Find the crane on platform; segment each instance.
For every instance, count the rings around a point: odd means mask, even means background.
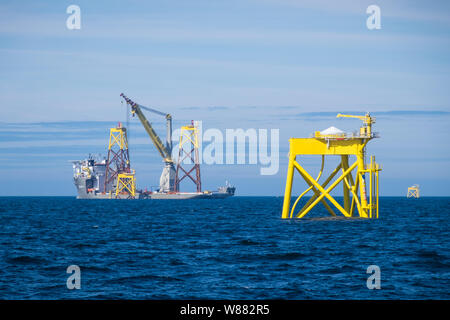
[[[371,155],[369,164],[365,162],[366,144],[378,135],[372,133],[371,126],[376,120],[368,113],[364,116],[346,115],[338,113],[337,118],[354,118],[362,120],[363,124],[358,135],[353,134],[348,135],[334,127],[328,128],[322,132],[316,131],[314,135],[309,138],[290,138],[289,160],[282,214],[283,219],[295,217],[302,218],[312,210],[320,201],[332,216],[336,215],[332,207],[328,204],[327,200],[346,217],[353,217],[357,215],[362,218],[378,218],[379,208],[378,202],[379,196],[379,173],[382,167],[375,161],[375,157]],[[297,160],[297,156],[304,155],[320,155],[322,159],[321,169],[315,180]],[[309,186],[304,192],[300,194],[291,209],[292,184],[295,169]],[[325,156],[341,156],[341,161],[328,178],[320,185],[319,180],[322,176]],[[343,188],[343,206],[338,202],[330,193],[341,181]],[[314,193],[296,214],[295,209],[300,201],[310,190]],[[350,156],[357,159],[350,165]],[[335,179],[336,175],[342,170],[342,175]]]
[[[352,115],[347,115],[339,113],[338,112],[337,117],[338,118],[354,118],[359,119],[363,121],[363,125],[360,129],[360,137],[370,138],[374,137],[373,133],[372,132],[371,127],[375,122],[375,117],[370,116],[370,113],[366,113],[364,116]]]
[[[164,165],[165,163],[160,179],[160,187],[159,192],[170,192],[175,190],[175,177],[176,173],[172,156],[172,117],[171,115],[152,108],[146,107],[136,103],[121,93],[120,95],[131,108],[132,115],[138,114],[137,115],[141,123],[151,139],[157,150],[163,159]],[[166,121],[166,141],[165,146],[144,114],[142,110],[145,110],[165,117]]]

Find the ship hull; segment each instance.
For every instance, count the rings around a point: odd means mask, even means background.
[[[227,198],[234,195],[234,194],[227,192],[203,192],[199,193],[195,192],[189,193],[190,192],[170,193],[142,193],[136,192],[135,199],[143,199],[166,200],[175,200],[198,199],[222,199]],[[94,192],[87,192],[85,187],[86,183],[84,178],[79,177],[74,179],[75,184],[77,188],[77,199],[128,199],[130,195],[126,194],[120,194],[116,196],[115,194]]]
[[[74,178],[74,183],[77,189],[77,199],[140,199],[169,200],[203,199],[223,199],[234,195],[235,188],[230,186],[220,187],[217,191],[209,192],[211,191],[199,192],[179,192],[173,193],[157,192],[147,193],[149,192],[136,191],[135,197],[132,197],[128,194],[120,194],[116,195],[114,191],[112,193],[106,192],[101,192],[102,182],[105,180],[102,180],[98,177],[93,177],[93,175],[86,176],[86,175],[77,173]]]
[[[74,183],[77,189],[77,199],[125,199],[130,198],[128,194],[122,195],[124,194],[120,194],[116,196],[114,193],[110,194],[111,193],[97,192],[88,192],[87,188],[86,187],[86,180],[88,180],[84,177],[79,176],[74,178]],[[140,198],[140,194],[136,193],[136,198]]]
[[[135,199],[163,200],[175,200],[198,199],[223,199],[232,196],[231,194],[219,193],[164,193],[144,194],[140,194],[136,193]],[[127,195],[115,195],[96,193],[80,193],[77,195],[77,199],[127,199],[130,197]]]
[[[157,193],[149,194],[148,197],[150,199],[159,199],[174,200],[195,199],[221,199],[229,197],[233,195],[226,193],[220,193],[216,192],[218,193]]]

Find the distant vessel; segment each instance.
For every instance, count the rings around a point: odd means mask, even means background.
[[[132,116],[137,115],[140,121],[158,152],[161,156],[164,164],[160,179],[159,187],[157,192],[137,190],[135,172],[130,163],[127,133],[127,129],[119,122],[117,127],[111,128],[108,146],[108,157],[102,159],[91,156],[84,160],[76,160],[72,161],[74,172],[73,178],[77,191],[77,198],[82,199],[190,199],[198,198],[209,199],[219,199],[233,196],[236,187],[229,185],[227,181],[225,186],[219,187],[217,191],[202,191],[200,169],[199,152],[198,123],[192,120],[190,125],[181,126],[178,160],[176,167],[172,156],[172,115],[137,104],[123,94],[121,96],[130,108]],[[163,143],[144,114],[144,110],[166,117],[166,144]],[[180,192],[180,184],[184,179],[193,182],[196,187],[196,192]],[[189,161],[183,165],[184,160],[191,160],[193,165],[190,169],[185,166],[190,165]]]
[[[226,184],[227,185],[219,187],[217,191],[190,192],[142,192],[140,198],[159,199],[217,199],[221,199],[229,197],[234,195],[236,187],[229,185],[227,181]]]
[[[115,198],[124,199],[129,196],[126,194],[115,194],[114,190],[106,193],[105,188],[106,160],[89,155],[88,159],[80,160],[72,160],[73,168],[73,175],[74,183],[77,189],[77,199],[110,199]],[[157,192],[137,190],[134,198],[143,199],[193,199],[223,199],[234,195],[236,188],[228,183],[228,180],[224,186],[219,187],[217,191],[189,192]]]
[[[72,160],[73,168],[73,175],[74,183],[77,189],[77,198],[81,199],[88,198],[95,198],[96,195],[105,193],[105,183],[106,159],[100,160],[96,159],[90,155],[87,159],[83,160]]]

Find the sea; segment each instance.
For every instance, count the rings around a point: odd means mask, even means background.
[[[218,200],[78,200],[73,197],[0,197],[0,299],[357,299],[450,299],[450,235],[449,231],[450,197],[425,197],[410,200],[405,197],[380,197],[379,219],[330,217],[325,209],[318,206],[302,220],[281,220],[282,197],[236,197]],[[70,266],[79,267],[79,288],[68,289],[74,274]],[[380,281],[374,289],[374,274]]]

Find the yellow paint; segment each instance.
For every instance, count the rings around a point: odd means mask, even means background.
[[[345,115],[339,113],[337,116],[339,118],[354,118],[359,119],[363,121],[363,125],[360,129],[360,136],[364,137],[371,138],[373,137],[371,127],[374,122],[375,124],[375,118],[370,116],[368,112],[365,116]]]
[[[289,217],[289,210],[291,198],[292,184],[294,169],[295,156],[296,155],[291,152],[290,151],[289,158],[288,168],[287,175],[286,184],[284,197],[282,214],[282,218],[285,219]]]
[[[136,182],[135,173],[133,169],[132,172],[128,173],[119,173],[117,178],[116,197],[116,198],[121,194],[128,194],[128,198],[134,198],[136,194]]]
[[[196,126],[190,125],[188,126],[182,126],[181,129],[180,137],[179,142],[179,148],[181,148],[185,143],[190,142],[191,142],[194,147],[197,148],[199,147],[198,138],[198,129]]]
[[[408,188],[407,198],[419,198],[420,196],[420,194],[419,185],[413,185],[413,186]]]
[[[145,116],[141,109],[139,105],[133,104],[131,109],[132,115],[137,114],[140,121],[146,131],[157,149],[161,156],[164,160],[164,162],[168,163],[173,162],[171,155],[171,151],[166,148],[157,134],[154,130],[150,123]],[[166,115],[166,117],[171,119],[171,115]]]
[[[317,130],[312,138],[291,138],[288,168],[282,214],[283,219],[295,217],[302,218],[314,208],[318,203],[322,203],[331,215],[336,215],[326,200],[328,200],[344,217],[353,217],[356,211],[361,218],[378,218],[378,193],[379,189],[378,174],[381,168],[375,161],[374,157],[370,157],[370,164],[365,164],[365,146],[375,135],[372,131],[371,126],[376,120],[368,114],[364,116],[355,116],[338,114],[338,117],[355,118],[363,120],[363,124],[358,135],[352,134],[323,135]],[[296,157],[302,155],[322,155],[322,165],[316,180],[297,162]],[[322,175],[324,163],[324,158],[328,155],[341,155],[341,162],[323,184],[319,184],[319,180]],[[292,187],[295,168],[309,186],[296,200],[290,210]],[[343,183],[343,206],[329,193],[341,182]],[[296,206],[302,197],[311,190],[315,193],[312,196],[298,213],[294,212]],[[349,156],[354,156],[357,160],[349,166]],[[328,185],[340,171],[343,172],[328,188]],[[366,173],[369,177],[370,182],[366,183]],[[355,169],[355,180],[352,173]],[[367,196],[367,186],[369,191]]]
[[[126,132],[126,128],[119,126],[119,127],[110,129],[110,136],[108,149],[111,150],[112,147],[117,144],[120,149],[123,150],[128,149],[128,146]]]

